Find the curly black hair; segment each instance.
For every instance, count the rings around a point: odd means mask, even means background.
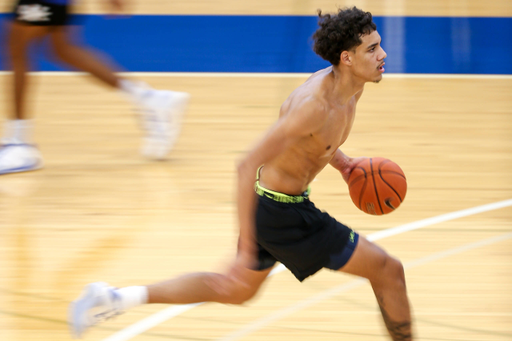
[[[322,15],[321,10],[318,10],[319,22],[319,27],[312,37],[314,42],[313,49],[320,57],[334,65],[340,64],[340,52],[353,50],[362,43],[361,36],[369,34],[376,30],[376,26],[372,19],[372,14],[354,7],[339,9],[338,14],[328,14]]]

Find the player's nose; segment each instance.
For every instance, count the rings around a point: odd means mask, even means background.
[[[381,57],[380,60],[382,60],[386,58],[387,56],[387,54],[384,49],[380,49],[382,50],[380,57]]]

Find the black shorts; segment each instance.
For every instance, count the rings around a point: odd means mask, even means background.
[[[284,265],[301,281],[323,268],[338,270],[346,264],[352,255],[358,241],[359,236],[353,230],[337,221],[328,214],[317,209],[313,203],[305,196],[302,201],[293,203],[276,201],[275,197],[280,194],[271,191],[262,193],[263,188],[259,187],[257,191],[259,195],[256,219],[257,239],[259,251],[258,256],[258,270],[268,269],[278,261]]]
[[[69,24],[70,18],[68,5],[61,5],[50,3],[46,3],[45,1],[37,0],[21,0],[15,5],[14,12],[14,20],[24,24],[38,26],[61,26]]]

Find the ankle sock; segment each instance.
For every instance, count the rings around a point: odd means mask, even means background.
[[[144,83],[131,81],[132,80],[122,79],[119,82],[119,88],[124,95],[129,97],[133,102],[139,103],[144,96],[151,88]]]
[[[7,120],[5,123],[5,130],[4,134],[3,143],[30,143],[32,140],[33,128],[33,124],[32,120],[28,119],[17,119],[13,120]]]
[[[119,303],[119,309],[123,311],[135,307],[142,305],[147,303],[148,299],[148,291],[146,286],[132,286],[116,289],[116,293],[118,294],[119,300],[118,305]]]

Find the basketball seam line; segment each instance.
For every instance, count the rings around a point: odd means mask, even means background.
[[[397,195],[400,201],[401,204],[403,201],[400,195],[397,190],[393,187],[385,180],[380,171],[380,168],[379,171],[379,175],[382,181]]]
[[[377,187],[375,179],[373,176],[374,172],[373,167],[373,158],[370,158],[370,167],[372,174],[373,181],[375,193],[377,200],[377,202],[381,211],[381,214],[384,214],[377,189]],[[380,169],[378,169],[379,171],[380,173]]]
[[[367,179],[367,174],[365,169],[361,167],[364,173],[364,180],[365,178],[363,185],[359,194],[359,209],[362,210],[362,203],[363,193],[365,192],[367,184],[368,178]]]

